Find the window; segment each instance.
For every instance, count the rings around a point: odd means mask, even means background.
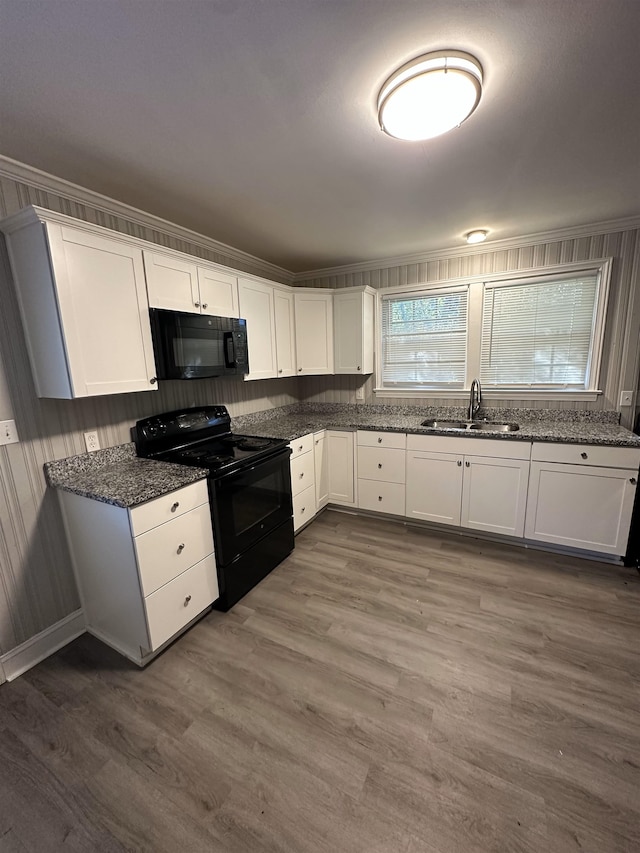
[[[484,284],[480,380],[486,387],[584,389],[589,387],[589,374],[597,300],[597,275],[593,274],[585,277],[528,282]]]
[[[398,388],[427,387],[434,388],[441,387],[464,388],[466,374],[467,321],[467,288],[447,291],[433,291],[428,294],[402,295],[382,299],[382,378],[385,386]]]
[[[379,292],[379,316],[380,349],[376,390],[383,395],[460,397],[460,391],[469,388],[472,379],[479,376],[484,391],[497,397],[520,399],[543,396],[596,394],[611,260],[602,260],[589,264],[566,264],[541,274],[515,273],[508,278],[498,275],[453,282],[399,288]]]

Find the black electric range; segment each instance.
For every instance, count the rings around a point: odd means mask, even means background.
[[[231,419],[225,406],[215,405],[174,411],[137,421],[133,436],[139,456],[209,469],[208,483],[220,597],[215,607],[226,611],[287,556],[294,548],[293,517],[288,443],[283,439],[234,434],[231,430]]]

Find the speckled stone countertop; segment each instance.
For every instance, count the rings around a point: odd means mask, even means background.
[[[44,467],[46,479],[50,486],[116,506],[130,508],[207,477],[208,471],[205,469],[139,458],[135,453],[135,445],[131,443],[47,463]]]
[[[345,429],[380,430],[428,435],[462,436],[480,441],[487,438],[509,441],[529,441],[567,443],[579,443],[640,448],[640,437],[619,425],[619,413],[615,411],[591,412],[586,411],[482,408],[477,418],[500,422],[519,423],[519,431],[508,433],[440,430],[422,427],[421,422],[426,419],[467,420],[466,410],[459,407],[408,407],[377,405],[299,403],[232,419],[232,428],[234,432],[277,437],[292,440],[310,432],[323,429]]]

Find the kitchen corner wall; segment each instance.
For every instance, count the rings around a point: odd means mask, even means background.
[[[97,429],[102,448],[130,441],[130,427],[141,417],[186,406],[217,402],[226,404],[234,416],[299,401],[297,379],[246,382],[232,379],[160,382],[158,391],[71,400],[40,399],[36,396],[4,239],[0,236],[0,420],[15,418],[20,443],[0,447],[0,656],[77,610],[79,603],[56,495],[46,488],[42,469],[45,462],[85,452],[83,432]],[[266,275],[262,269],[173,237],[22,182],[2,177],[0,181],[0,217],[10,215],[32,203],[181,251],[260,275]]]
[[[539,241],[524,239],[506,249],[486,248],[471,252],[465,251],[456,256],[450,251],[439,258],[432,255],[425,262],[375,268],[369,263],[366,271],[351,272],[347,271],[296,281],[296,286],[339,288],[367,285],[377,289],[525,270],[540,270],[563,263],[580,262],[609,257],[614,258],[605,331],[600,389],[604,392],[593,402],[541,401],[537,403],[491,399],[488,406],[503,407],[595,409],[618,409],[621,390],[635,390],[640,383],[640,228],[613,232],[586,234],[568,239]],[[320,402],[355,402],[355,389],[364,384],[365,402],[393,405],[419,405],[420,401],[414,398],[386,398],[374,394],[374,377],[368,377],[365,382],[361,377],[310,377],[304,380],[303,395],[305,399]],[[468,402],[466,394],[457,399],[427,400],[430,405],[464,405]],[[622,423],[630,428],[633,423],[633,410],[628,407],[622,410]]]

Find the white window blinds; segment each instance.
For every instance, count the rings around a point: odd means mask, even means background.
[[[487,283],[484,290],[480,379],[485,387],[581,389],[588,388],[598,289],[598,277],[595,273],[577,277],[533,282]]]
[[[467,334],[467,289],[458,288],[412,295],[399,295],[384,297],[382,301],[382,382],[385,387],[407,388],[418,387],[464,387],[466,370]]]

